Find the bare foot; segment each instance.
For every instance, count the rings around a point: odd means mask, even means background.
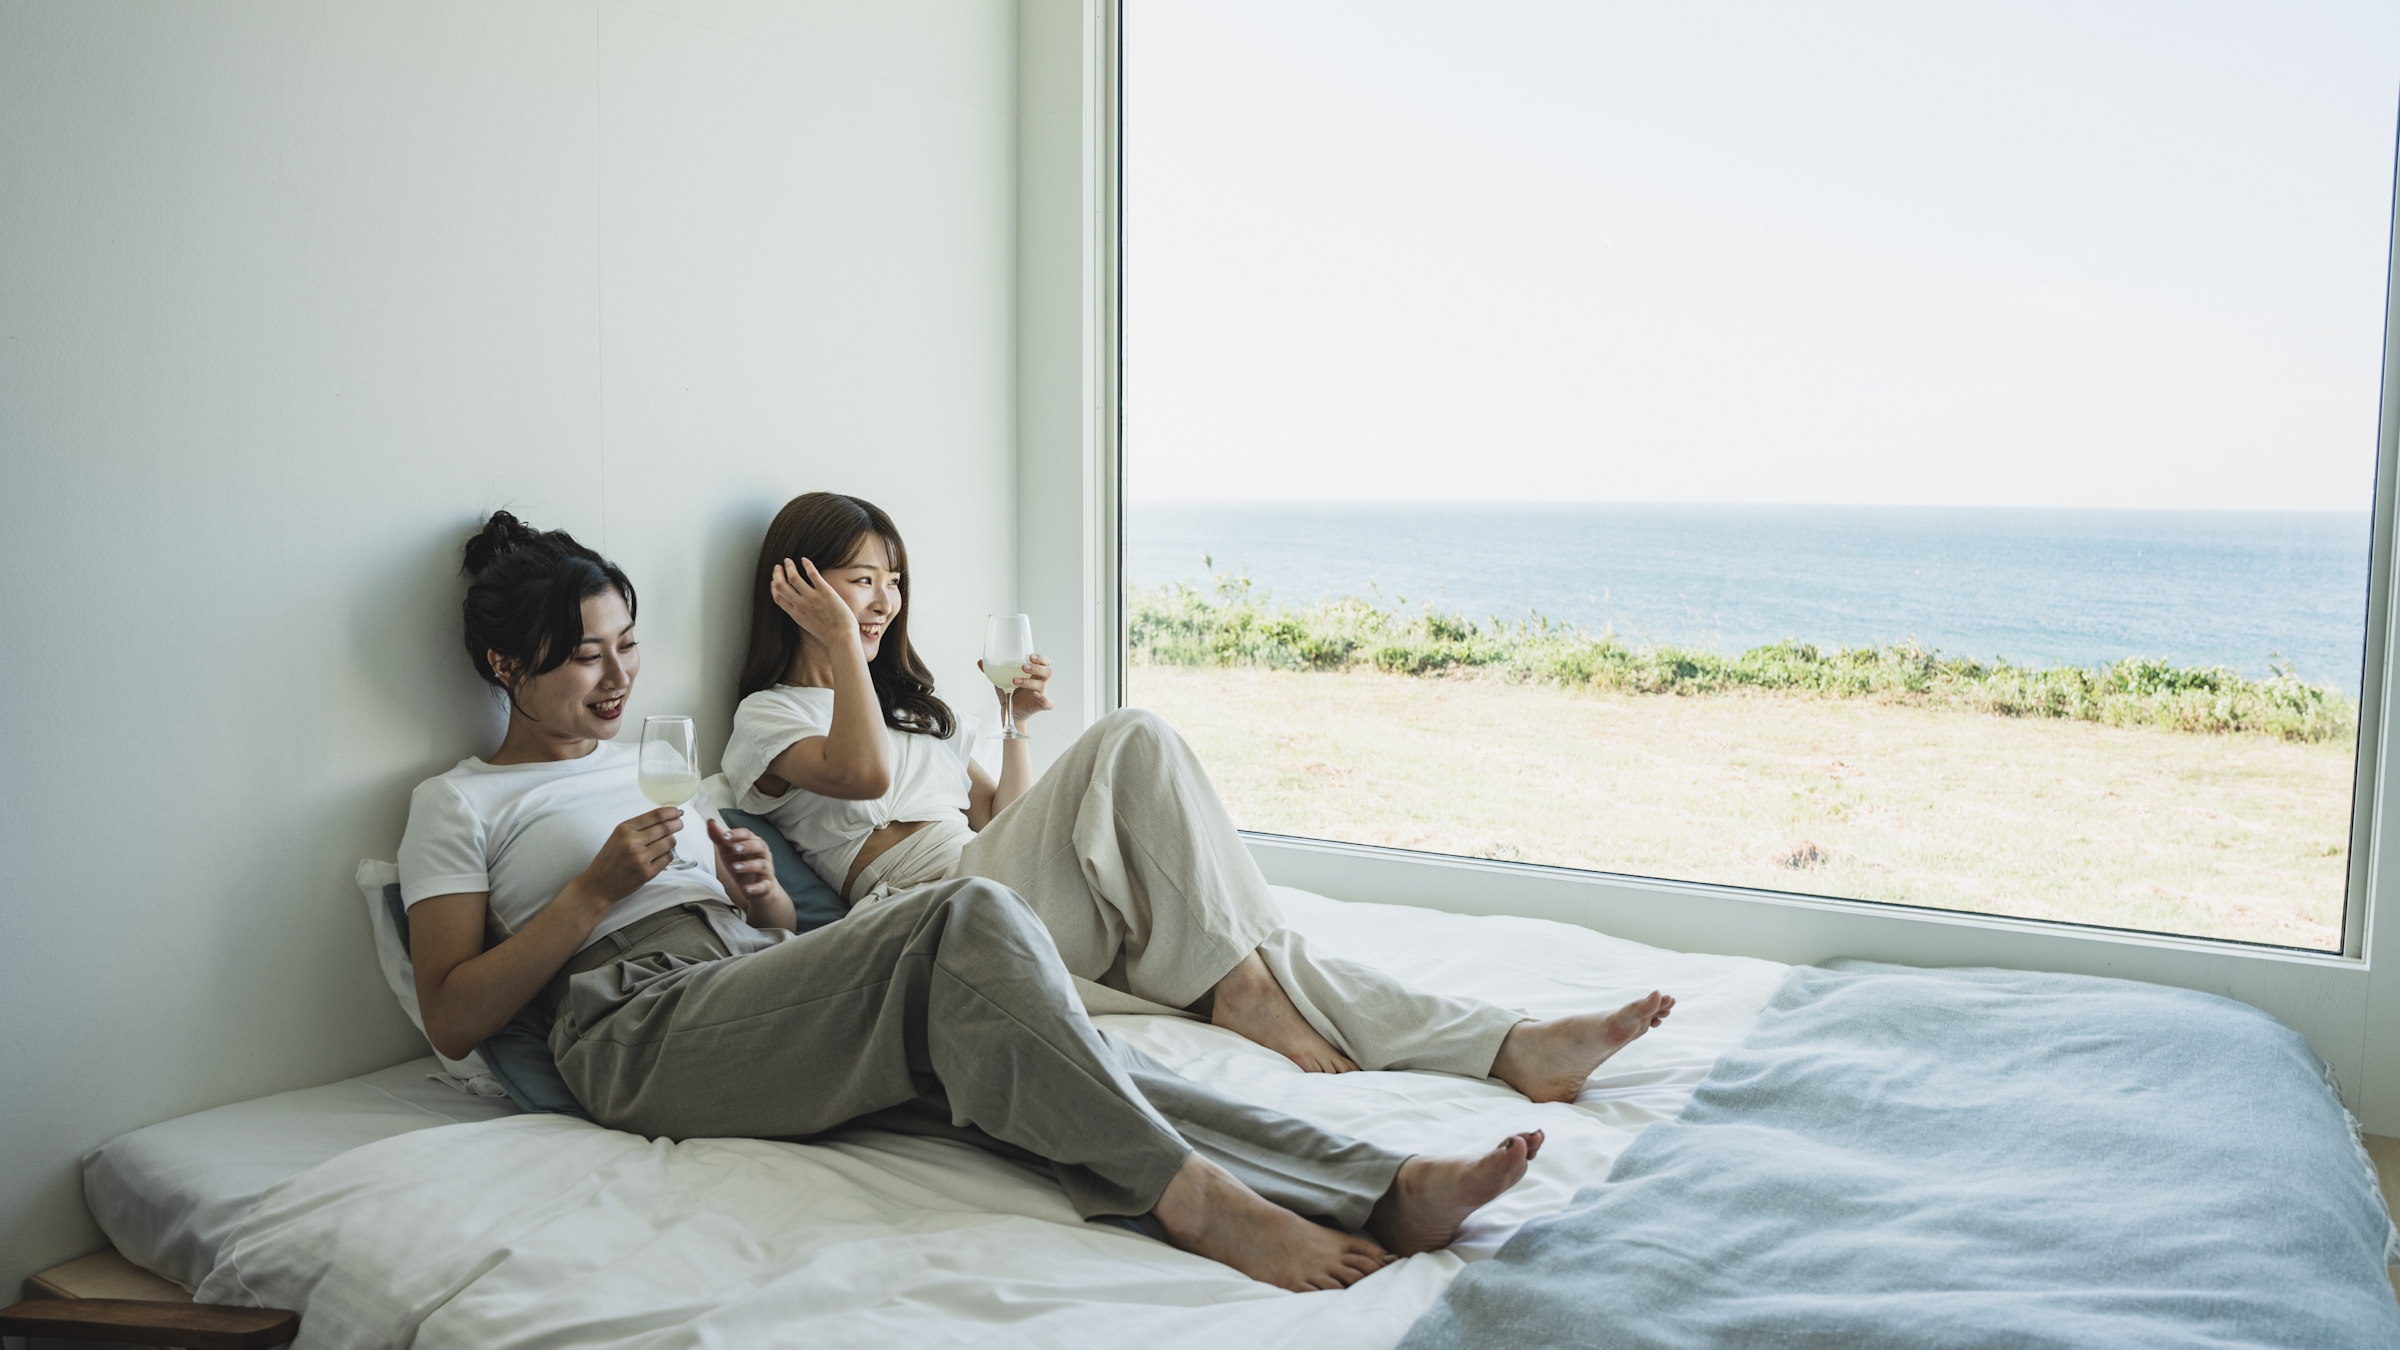
[[[1535,1102],[1573,1102],[1594,1070],[1623,1047],[1664,1021],[1675,1005],[1674,997],[1654,992],[1611,1013],[1520,1023],[1510,1031],[1493,1063],[1491,1074]]]
[[[1543,1131],[1531,1131],[1511,1136],[1486,1154],[1444,1158],[1413,1157],[1403,1164],[1393,1184],[1378,1201],[1369,1217],[1367,1228],[1395,1255],[1405,1256],[1449,1246],[1466,1217],[1520,1181],[1544,1140]]]
[[[1214,986],[1210,1022],[1286,1056],[1306,1072],[1339,1073],[1356,1071],[1357,1065],[1342,1055],[1306,1021],[1255,950]]]
[[[1222,1168],[1195,1153],[1190,1155],[1153,1210],[1175,1245],[1230,1266],[1253,1279],[1296,1292],[1345,1288],[1388,1264],[1393,1258],[1374,1242],[1316,1224],[1264,1199]]]

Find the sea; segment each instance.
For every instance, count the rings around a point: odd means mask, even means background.
[[[2355,695],[2361,679],[2370,541],[2367,513],[1627,504],[1130,502],[1124,517],[1125,579],[1136,588],[1204,579],[1210,570],[1248,574],[1256,589],[1286,606],[1345,597],[1515,621],[1538,615],[1641,644],[1669,644],[1732,653],[1786,638],[1827,647],[1916,642],[1949,654],[2035,666],[2090,665],[2141,655],[2190,666],[2226,666],[2257,677],[2286,662],[2303,678]]]

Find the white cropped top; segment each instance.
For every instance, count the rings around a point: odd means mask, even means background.
[[[811,868],[839,893],[867,835],[893,822],[935,820],[967,812],[974,734],[962,720],[957,733],[947,739],[885,727],[892,758],[891,784],[882,798],[844,801],[792,787],[780,796],[765,796],[755,785],[777,756],[801,740],[830,733],[835,697],[831,689],[779,684],[745,697],[735,712],[732,735],[722,758],[722,769],[736,796],[733,808],[766,817],[795,845]]]

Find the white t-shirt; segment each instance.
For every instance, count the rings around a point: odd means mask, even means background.
[[[497,766],[472,757],[415,788],[398,860],[404,905],[445,894],[487,892],[490,915],[505,934],[517,933],[590,864],[619,823],[658,808],[639,792],[636,749],[602,741],[592,753],[578,760]],[[693,900],[728,901],[714,874],[714,853],[706,832],[707,802],[697,797],[685,806],[678,850],[698,867],[666,870],[611,908],[585,943],[656,913]]]
[[[844,801],[792,787],[779,797],[759,793],[755,783],[783,751],[801,740],[830,734],[835,694],[829,689],[779,684],[747,696],[737,708],[721,767],[736,794],[735,808],[768,818],[795,846],[812,869],[839,893],[866,835],[892,822],[935,820],[968,810],[973,734],[963,722],[951,738],[903,732],[885,725],[892,759],[891,783],[882,798]]]

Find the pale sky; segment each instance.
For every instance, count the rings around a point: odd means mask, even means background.
[[[1133,498],[1461,499],[2366,509],[2371,488],[2400,81],[2400,3],[1619,4],[1577,0],[1125,0],[1126,483]]]

